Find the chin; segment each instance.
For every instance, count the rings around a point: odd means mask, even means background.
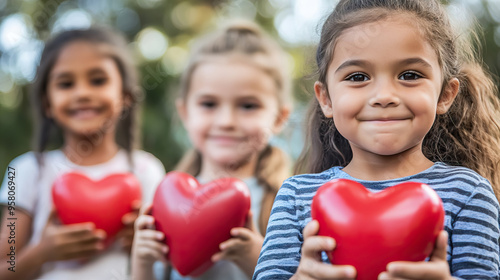
[[[234,156],[230,158],[222,158],[217,160],[217,162],[221,165],[219,166],[224,166],[228,169],[230,170],[234,170],[239,168],[243,166],[247,163],[248,163],[251,157],[250,156],[242,158],[235,159]]]

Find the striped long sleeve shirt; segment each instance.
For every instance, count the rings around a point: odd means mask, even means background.
[[[500,232],[499,228],[500,208],[491,186],[487,180],[471,170],[463,167],[451,166],[438,162],[428,169],[420,173],[407,177],[382,181],[366,181],[355,179],[343,171],[341,167],[334,167],[321,173],[297,175],[286,180],[278,193],[273,206],[264,243],[253,278],[253,280],[266,280],[289,279],[296,271],[300,261],[303,238],[302,232],[306,224],[311,221],[311,202],[318,188],[328,181],[341,178],[353,180],[362,184],[370,190],[375,192],[406,181],[411,181],[425,183],[432,187],[442,199],[445,211],[445,222],[444,227],[449,235],[447,254],[447,258],[452,276],[458,279],[499,279],[499,242]],[[324,262],[330,262],[323,251],[322,256]]]

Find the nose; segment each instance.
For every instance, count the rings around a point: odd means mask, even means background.
[[[74,98],[79,99],[88,99],[92,93],[92,91],[91,86],[87,83],[83,81],[77,81],[74,88]]]
[[[385,108],[386,107],[394,107],[399,105],[401,101],[397,91],[397,89],[393,82],[388,80],[380,80],[374,88],[373,94],[369,100],[370,106],[377,106]]]
[[[217,114],[215,116],[214,121],[215,125],[221,128],[226,129],[231,129],[235,127],[236,121],[236,117],[235,108],[229,105],[224,105],[226,106],[221,106],[218,110]]]

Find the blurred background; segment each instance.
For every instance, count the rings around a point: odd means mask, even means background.
[[[178,78],[188,57],[190,45],[197,36],[213,30],[230,19],[237,18],[249,19],[258,23],[288,51],[293,76],[295,101],[294,112],[283,134],[273,139],[273,143],[288,152],[295,159],[300,153],[303,143],[302,121],[305,108],[312,95],[313,78],[305,78],[315,70],[314,53],[322,22],[336,4],[336,0],[205,0],[105,0],[0,0],[0,169],[2,173],[13,158],[31,149],[32,124],[28,94],[45,40],[53,34],[65,29],[84,28],[96,24],[109,25],[121,31],[130,42],[130,48],[142,76],[142,85],[146,94],[141,115],[142,127],[140,132],[142,148],[152,153],[162,161],[167,171],[171,170],[189,145],[185,132],[175,116],[174,100],[177,93]],[[500,73],[500,0],[450,0],[443,2],[447,5],[453,23],[466,33],[476,18],[484,35],[482,52],[485,63],[496,76]]]

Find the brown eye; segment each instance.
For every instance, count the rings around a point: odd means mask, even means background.
[[[103,85],[107,82],[107,78],[103,77],[99,77],[101,78],[92,78],[91,81],[92,85],[99,86]]]
[[[259,108],[259,105],[254,103],[244,103],[240,105],[241,108],[245,110],[253,110]]]
[[[345,80],[355,82],[362,82],[370,80],[368,79],[370,78],[366,75],[362,73],[356,72],[358,73],[354,73],[348,76]]]
[[[72,87],[74,83],[71,81],[62,81],[57,83],[57,87],[61,89],[68,89]]]
[[[416,72],[412,71],[408,71],[403,73],[399,76],[400,81],[401,80],[416,80],[422,78],[423,76]]]
[[[216,105],[216,103],[212,101],[202,101],[204,102],[200,102],[200,104],[202,107],[210,109],[215,107]]]

